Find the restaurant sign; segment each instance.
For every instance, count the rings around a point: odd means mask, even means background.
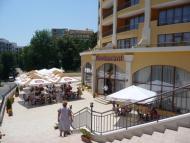
[[[123,59],[123,56],[96,56],[96,61],[123,61],[124,57]]]

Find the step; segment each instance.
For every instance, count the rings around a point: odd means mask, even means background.
[[[140,142],[143,143],[152,143],[152,135],[144,134],[140,137]]]
[[[163,142],[161,143],[174,143],[175,142],[175,138],[177,134],[177,131],[168,129],[166,129],[163,135]]]
[[[178,133],[177,131],[176,141],[175,139],[176,143],[189,143],[190,139],[190,129],[188,128],[182,127],[178,127]]]
[[[123,141],[115,140],[111,143],[121,143]]]
[[[153,132],[152,137],[152,141],[154,141],[154,143],[161,143],[163,138],[163,133],[157,132]]]
[[[124,138],[122,141],[124,143],[130,143],[132,141],[129,139]]]
[[[130,143],[141,143],[139,142],[140,138],[140,137],[135,136],[134,135],[131,139]]]
[[[110,103],[110,101],[107,101],[104,96],[98,96],[100,97],[96,97],[94,100],[99,103],[106,105]]]

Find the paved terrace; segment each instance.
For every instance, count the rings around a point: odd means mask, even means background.
[[[16,98],[14,103],[13,106],[13,116],[9,118],[6,112],[4,118],[3,123],[1,129],[2,133],[6,134],[1,141],[4,143],[54,143],[52,142],[59,143],[78,143],[82,142],[79,134],[74,134],[70,136],[64,137],[59,137],[59,130],[54,130],[54,126],[57,121],[57,110],[63,105],[60,103],[51,104],[43,105],[38,107],[34,106],[30,106],[28,107],[23,105],[23,100],[22,102],[20,98]],[[84,91],[82,97],[84,99],[73,101],[68,102],[68,105],[72,105],[73,107],[73,111],[74,113],[81,109],[90,105],[90,102],[94,102],[94,109],[97,111],[105,111],[111,109],[111,105],[103,105],[97,102],[96,103],[90,93]]]

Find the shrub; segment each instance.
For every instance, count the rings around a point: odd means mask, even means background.
[[[89,139],[91,139],[91,133],[85,129],[80,129],[80,131],[82,134],[84,136]]]

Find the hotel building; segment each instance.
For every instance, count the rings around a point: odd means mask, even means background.
[[[148,89],[155,91],[159,93],[172,90],[176,88],[190,83],[190,0],[99,0],[98,39],[97,47],[93,50],[80,53],[81,57],[81,64],[82,82],[86,85],[91,86],[93,95],[100,94],[104,94],[103,86],[107,85],[109,94],[120,90],[133,84]]]

